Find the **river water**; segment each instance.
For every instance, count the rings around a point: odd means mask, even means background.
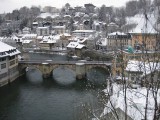
[[[105,88],[106,84],[107,73],[104,69],[97,68],[90,70],[87,74],[87,79],[77,81],[75,78],[75,72],[66,68],[60,67],[53,71],[53,78],[46,79],[42,79],[42,76],[39,70],[33,69],[29,69],[26,75],[19,78],[11,84],[0,88],[0,120],[89,120],[94,117],[93,114],[94,113],[99,116],[103,109],[103,95],[101,91]],[[63,55],[64,56],[56,55],[50,55],[40,54],[42,55],[32,53],[30,56],[33,59],[41,59],[64,60],[68,60],[67,56]]]

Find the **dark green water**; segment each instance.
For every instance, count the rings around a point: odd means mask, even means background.
[[[53,71],[53,78],[47,79],[42,79],[41,73],[39,71],[34,69],[30,69],[25,76],[19,78],[11,84],[0,88],[0,120],[90,120],[93,116],[89,110],[96,111],[97,116],[102,112],[103,106],[101,102],[101,95],[99,94],[105,87],[106,82],[105,81],[107,76],[105,71],[98,68],[94,69],[87,73],[88,79],[79,81],[76,80],[74,71],[72,71],[66,68],[58,68]]]

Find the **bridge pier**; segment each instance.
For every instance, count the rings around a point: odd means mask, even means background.
[[[44,74],[41,76],[45,79],[51,77],[51,74]]]
[[[76,79],[80,80],[86,78],[86,72],[85,63],[76,63]]]
[[[50,70],[51,72],[50,68],[51,70],[50,66],[51,68],[50,64],[46,63],[41,63],[43,64],[39,67],[42,73],[42,77],[45,79],[51,77],[51,73]]]

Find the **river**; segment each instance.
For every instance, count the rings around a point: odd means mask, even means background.
[[[75,72],[68,69],[60,67],[53,71],[53,78],[46,79],[42,79],[42,76],[39,70],[34,69],[30,69],[25,76],[19,77],[16,81],[9,85],[0,88],[0,120],[89,120],[94,117],[93,115],[93,110],[98,117],[102,111],[104,107],[102,103],[104,97],[101,91],[106,87],[106,79],[108,75],[103,69],[97,68],[90,70],[87,74],[87,79],[77,81],[75,78]],[[31,59],[45,59],[60,60],[64,60],[68,59],[67,56],[55,55],[35,54],[30,54]]]

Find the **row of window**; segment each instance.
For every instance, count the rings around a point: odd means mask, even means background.
[[[6,67],[6,63],[2,63],[4,64],[1,64],[1,69],[7,68]]]
[[[7,71],[6,73],[0,74],[0,80],[6,77],[7,77]]]
[[[9,60],[15,59],[15,56],[11,56],[10,55]]]
[[[18,71],[18,66],[16,66],[10,69],[9,70],[9,74],[11,75]]]
[[[0,58],[0,62],[5,61],[6,61],[6,58]]]
[[[10,62],[10,66],[14,65],[15,64],[15,60],[11,61]]]

